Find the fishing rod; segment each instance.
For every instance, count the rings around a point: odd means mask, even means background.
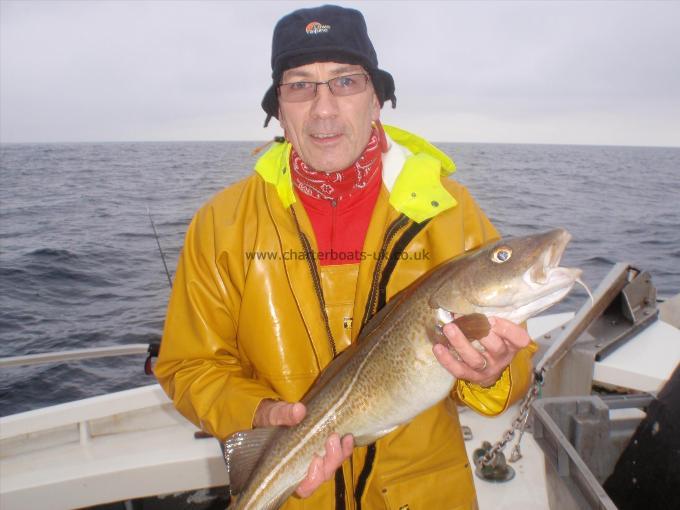
[[[167,277],[170,288],[172,289],[172,281],[167,265],[164,253],[162,249],[156,227],[150,211],[150,209],[147,205],[147,212],[158,248],[162,261],[164,267],[165,273]]]
[[[151,225],[164,268],[170,288],[172,290],[172,280],[167,265],[164,253],[162,249],[156,227],[149,208],[147,205],[147,212]],[[153,375],[152,360],[154,357],[158,357],[160,348],[160,342],[150,342],[148,346],[148,355],[144,364],[144,370],[147,375]]]

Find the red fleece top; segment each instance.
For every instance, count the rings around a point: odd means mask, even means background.
[[[312,224],[317,242],[319,262],[321,266],[357,263],[361,260],[361,254],[372,212],[380,190],[381,178],[374,178],[369,182],[368,186],[345,200],[338,201],[316,198],[299,192],[299,199],[303,204]]]
[[[295,151],[291,151],[291,164],[293,181],[301,201],[310,219],[316,237],[319,262],[321,266],[359,263],[362,257],[363,246],[370,220],[380,189],[382,178],[382,164],[379,145],[376,141],[377,133],[374,133],[366,149],[357,162],[343,171],[328,174],[311,170],[303,164]]]

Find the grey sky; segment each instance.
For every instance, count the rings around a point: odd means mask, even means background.
[[[383,108],[383,122],[398,125],[437,141],[604,144],[680,146],[680,2],[336,2],[363,11],[382,67],[395,77],[398,108]],[[276,121],[263,130],[264,113],[258,105],[270,81],[269,61],[272,27],[281,16],[298,7],[318,5],[322,2],[140,1],[2,1],[0,11],[0,142],[159,140],[265,140],[281,132]]]

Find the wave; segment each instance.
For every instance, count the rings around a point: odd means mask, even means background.
[[[191,219],[190,217],[186,219],[182,219],[178,221],[162,221],[156,224],[157,227],[166,228],[177,228],[186,229],[190,223]]]
[[[594,256],[584,259],[584,263],[588,265],[601,266],[610,266],[614,265],[617,261],[608,257],[597,255],[599,256]]]
[[[2,282],[2,286],[13,292],[20,292],[32,288],[46,289],[60,283],[67,284],[79,283],[87,287],[100,288],[114,286],[114,281],[98,267],[92,267],[82,259],[68,250],[37,250],[27,256],[28,260],[22,259],[16,260],[9,264],[0,266],[0,278]]]
[[[126,239],[135,239],[154,238],[153,230],[148,232],[119,232],[115,234],[116,237]]]
[[[64,261],[71,260],[76,260],[79,258],[77,254],[71,251],[66,249],[46,248],[40,248],[34,250],[27,253],[26,254],[27,257],[39,258],[48,258],[54,260]]]

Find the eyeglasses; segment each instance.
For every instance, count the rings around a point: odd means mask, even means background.
[[[318,86],[326,84],[333,95],[341,97],[354,95],[363,92],[366,88],[369,78],[368,74],[361,74],[343,75],[327,81],[318,82],[308,81],[300,81],[287,83],[283,83],[278,85],[279,96],[282,101],[289,102],[303,102],[311,100],[316,96]]]

